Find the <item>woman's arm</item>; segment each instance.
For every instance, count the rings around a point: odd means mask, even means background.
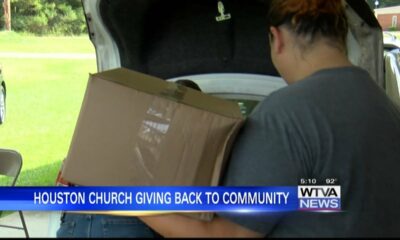
[[[253,231],[231,222],[225,219],[215,216],[213,220],[209,222],[200,221],[186,216],[175,214],[169,215],[151,216],[141,217],[139,218],[153,229],[160,234],[165,237],[263,237],[261,234]]]

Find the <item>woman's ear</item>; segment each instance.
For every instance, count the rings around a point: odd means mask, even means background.
[[[276,54],[280,54],[282,51],[284,45],[283,38],[281,30],[277,27],[271,26],[270,29],[270,41],[271,51],[272,51]]]

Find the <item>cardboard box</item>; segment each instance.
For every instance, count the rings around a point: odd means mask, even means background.
[[[224,100],[172,83],[147,75],[121,68],[91,75],[89,81],[81,110],[68,154],[62,172],[62,178],[76,184],[86,186],[218,186],[222,169],[235,136],[244,120],[236,103]]]

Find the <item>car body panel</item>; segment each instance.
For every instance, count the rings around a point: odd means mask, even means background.
[[[400,48],[400,40],[392,33],[385,31],[383,33],[384,45],[384,49],[388,51],[389,51]]]
[[[400,48],[391,51],[385,52],[385,90],[387,94],[392,100],[396,105],[400,107]]]

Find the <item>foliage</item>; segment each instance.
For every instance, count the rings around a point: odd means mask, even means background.
[[[57,0],[11,0],[11,6],[12,28],[14,31],[21,32],[30,32],[39,35],[49,34],[64,35],[78,35],[86,32],[86,25],[83,12],[82,5],[80,0],[65,0],[61,1]],[[0,26],[4,26],[4,21],[3,18],[0,22]]]

